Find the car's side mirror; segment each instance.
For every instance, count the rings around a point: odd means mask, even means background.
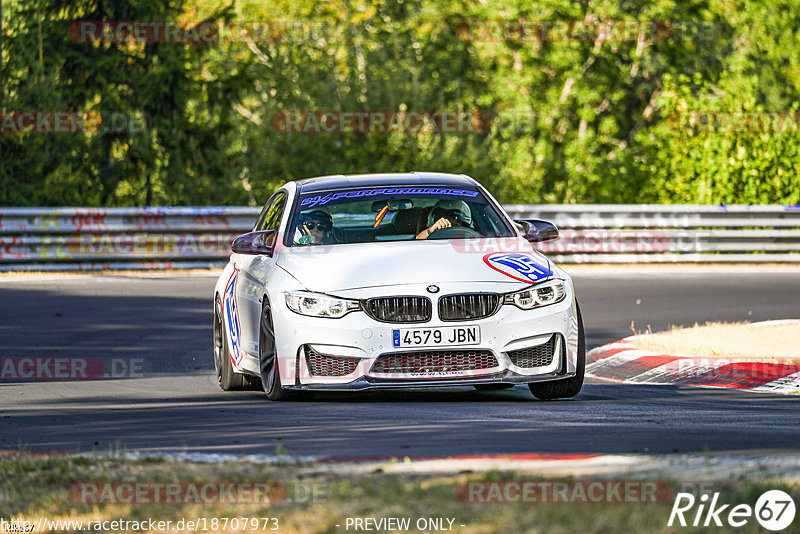
[[[558,238],[559,232],[557,228],[554,224],[547,221],[536,219],[527,219],[525,220],[515,220],[515,222],[521,225],[523,230],[523,237],[529,242],[534,243],[552,240]]]
[[[248,233],[241,235],[234,240],[231,246],[233,252],[242,254],[259,255],[265,255],[272,256],[274,249],[276,234],[276,230],[268,230],[264,231],[257,231]]]

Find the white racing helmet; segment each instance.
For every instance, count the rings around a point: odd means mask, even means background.
[[[471,226],[472,220],[471,210],[465,201],[455,200],[440,200],[435,204],[428,217],[428,226],[430,226],[440,218],[446,216],[461,221],[464,225]]]

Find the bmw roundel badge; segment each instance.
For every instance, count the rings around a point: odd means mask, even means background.
[[[430,285],[426,288],[428,292],[434,294],[439,292],[439,287],[435,285]]]

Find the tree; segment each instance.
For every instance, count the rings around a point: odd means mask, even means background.
[[[216,177],[231,177],[230,155],[225,139],[232,131],[230,104],[239,100],[243,84],[240,69],[206,69],[205,62],[213,45],[201,42],[147,42],[103,37],[98,30],[95,40],[75,36],[75,21],[174,21],[186,13],[184,0],[157,0],[153,2],[78,0],[66,3],[56,0],[36,0],[32,2],[14,2],[9,8],[7,29],[4,38],[9,59],[3,76],[7,83],[7,110],[42,112],[67,111],[91,117],[104,116],[102,128],[86,132],[45,134],[27,133],[0,136],[4,156],[0,194],[0,204],[29,205],[87,204],[94,205],[190,204],[208,202],[222,186]],[[231,8],[223,8],[212,14],[215,19],[231,18]],[[228,198],[241,203],[245,194],[230,195],[233,183],[228,181]]]

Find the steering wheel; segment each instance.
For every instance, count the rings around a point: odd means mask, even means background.
[[[465,227],[454,227],[450,227],[442,228],[435,231],[427,238],[430,239],[440,239],[457,238],[482,237],[481,233],[473,229]]]

